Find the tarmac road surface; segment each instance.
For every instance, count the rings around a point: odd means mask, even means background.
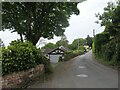
[[[45,82],[39,82],[39,81],[28,87],[29,88],[118,88],[118,71],[105,66],[100,64],[97,62],[93,60],[92,55],[92,51],[90,51],[84,55],[79,56],[56,67],[53,74],[48,78],[50,79],[43,81]]]

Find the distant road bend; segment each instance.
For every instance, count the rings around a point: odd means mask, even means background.
[[[50,79],[43,82],[39,82],[39,81],[32,85],[27,88],[118,88],[118,72],[115,70],[100,64],[94,61],[92,57],[92,51],[90,51],[84,55],[79,56],[63,64],[56,67],[54,72],[51,76]]]

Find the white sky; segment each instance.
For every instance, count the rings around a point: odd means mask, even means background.
[[[84,2],[78,4],[78,7],[80,11],[80,15],[76,16],[77,15],[71,15],[69,22],[70,26],[66,28],[65,34],[70,44],[71,43],[72,43],[73,40],[77,38],[86,38],[87,36],[88,35],[93,36],[93,29],[95,29],[95,33],[99,33],[103,31],[104,29],[104,27],[100,27],[100,25],[96,24],[95,21],[98,20],[95,16],[95,13],[99,13],[97,12],[103,13],[103,8],[107,6],[107,2],[111,2],[110,1],[114,2],[116,0],[88,0]],[[17,33],[9,33],[11,32],[7,30],[7,31],[4,32],[0,31],[0,37],[3,41],[5,43],[5,47],[6,45],[7,47],[12,40],[17,40],[15,39],[19,38],[19,34],[18,36]],[[60,37],[54,37],[54,39],[49,40],[45,39],[47,43],[49,42],[56,43],[59,39],[60,41]]]

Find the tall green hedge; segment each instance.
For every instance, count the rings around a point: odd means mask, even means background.
[[[96,35],[94,39],[93,48],[93,52],[95,52],[95,54],[97,57],[102,59],[108,63],[108,64],[113,65],[119,65],[120,63],[120,43],[115,41],[117,40],[114,38],[110,39],[109,33],[102,32],[104,33],[98,34]]]
[[[94,39],[94,42],[95,52],[98,53],[101,51],[101,46],[107,43],[108,41],[109,43],[110,37],[109,33],[105,32],[102,33],[98,34],[97,34]]]

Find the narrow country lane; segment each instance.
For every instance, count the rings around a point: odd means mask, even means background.
[[[90,51],[84,55],[79,56],[75,58],[74,59],[64,63],[55,68],[55,70],[53,74],[51,75],[50,79],[45,81],[41,83],[42,82],[37,82],[34,84],[28,87],[29,88],[118,88],[118,73],[117,71],[102,65],[94,61],[93,62],[92,55],[92,51]]]

